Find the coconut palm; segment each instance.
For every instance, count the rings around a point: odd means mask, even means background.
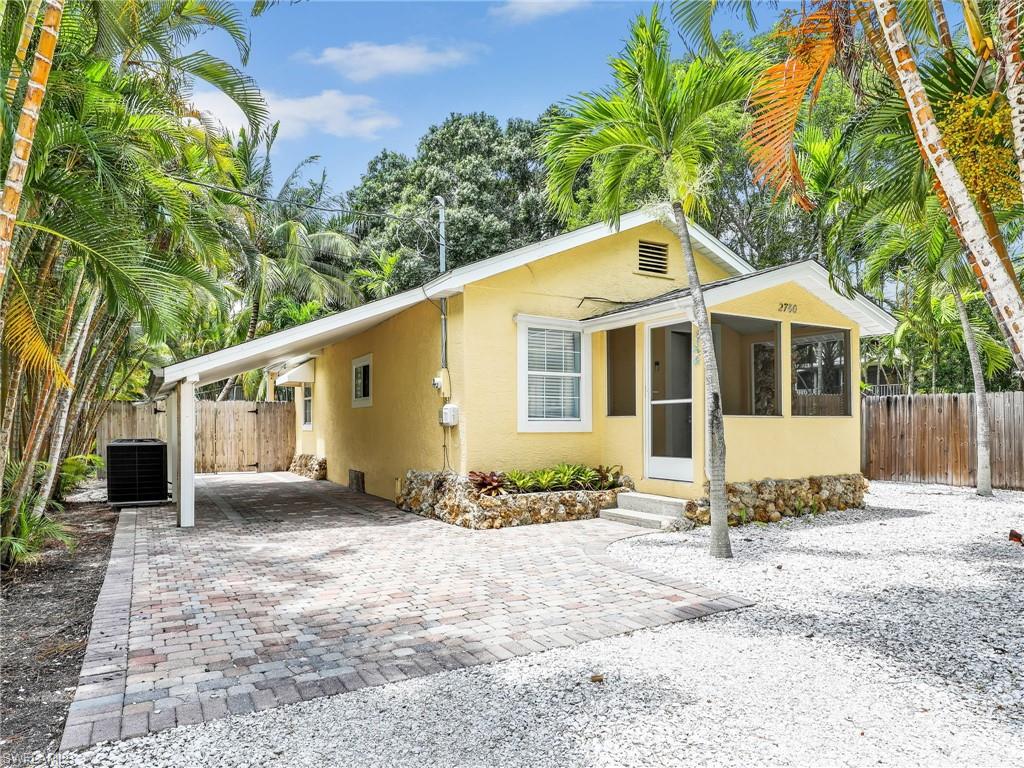
[[[749,135],[753,165],[758,177],[780,190],[787,189],[805,206],[810,206],[794,155],[794,135],[801,111],[814,102],[827,70],[837,67],[853,86],[860,88],[860,50],[870,50],[903,101],[920,154],[930,168],[940,193],[941,204],[960,240],[1020,372],[1024,376],[1024,298],[996,222],[996,214],[983,189],[972,195],[946,142],[926,92],[918,64],[919,48],[937,36],[948,65],[957,59],[941,0],[897,4],[896,0],[815,0],[802,10],[795,23],[778,31],[787,43],[788,57],[765,70],[752,95],[754,121]],[[712,18],[721,5],[718,0],[672,0],[673,13],[682,31],[708,47]],[[1016,86],[1023,75],[1020,57],[1020,0],[1003,0],[1004,62]],[[978,59],[977,75],[959,85],[965,88],[980,78],[992,47],[976,2],[963,2],[964,16],[972,47]],[[753,25],[750,0],[732,0],[723,6],[742,12]],[[1014,140],[1024,144],[1024,110],[1014,112]],[[854,36],[858,26],[864,37]]]
[[[553,203],[563,214],[572,209],[577,179],[593,160],[601,158],[603,168],[598,188],[599,207],[610,222],[616,223],[621,212],[625,184],[631,170],[647,160],[657,162],[674,227],[683,253],[704,370],[707,473],[709,478],[712,528],[711,554],[716,557],[732,557],[727,525],[728,505],[725,489],[725,440],[719,375],[710,323],[690,238],[686,213],[700,202],[700,183],[715,152],[708,132],[716,111],[746,99],[760,62],[747,55],[735,55],[721,62],[698,59],[678,68],[670,59],[669,33],[656,8],[649,15],[636,18],[623,53],[611,61],[614,86],[598,93],[582,93],[563,105],[562,113],[549,117],[541,150],[548,169],[549,194]]]

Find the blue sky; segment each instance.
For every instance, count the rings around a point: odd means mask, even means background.
[[[421,134],[452,112],[487,111],[503,120],[512,117],[535,118],[549,105],[581,90],[599,88],[608,83],[607,58],[621,48],[631,17],[650,8],[650,3],[565,0],[494,2],[307,2],[292,5],[286,0],[251,21],[252,51],[246,71],[255,78],[267,97],[273,118],[282,122],[273,160],[279,180],[307,155],[318,154],[334,191],[344,191],[357,182],[368,161],[383,148],[412,153]],[[214,113],[228,128],[241,125],[240,115],[223,96],[198,87],[195,104]],[[226,35],[209,35],[200,44],[237,64],[238,56]],[[746,32],[745,24],[723,12],[716,26]],[[766,6],[761,13],[766,23],[777,17],[780,9]]]

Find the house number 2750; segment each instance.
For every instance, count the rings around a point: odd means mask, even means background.
[[[797,313],[797,305],[793,303],[784,302],[780,302],[778,307],[778,311],[780,312],[793,314]]]

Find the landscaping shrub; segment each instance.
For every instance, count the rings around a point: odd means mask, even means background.
[[[605,490],[620,487],[622,478],[622,467],[618,465],[591,467],[580,464],[562,463],[553,467],[542,468],[530,471],[518,470],[511,470],[505,473],[484,472],[470,472],[469,479],[482,495],[498,495],[509,493],[547,492],[573,490]]]
[[[59,498],[63,499],[67,493],[75,489],[85,481],[95,477],[99,469],[103,467],[104,461],[102,457],[96,454],[81,454],[67,457],[62,464],[59,479]]]
[[[16,512],[12,510],[12,496],[10,488],[21,473],[22,462],[10,462],[7,466],[0,496],[0,518],[11,521],[11,530],[0,536],[0,565],[5,568],[13,567],[19,563],[37,560],[49,544],[60,544],[73,551],[75,541],[67,527],[45,514],[33,514],[32,510],[38,501],[39,495],[35,490],[30,491],[21,501]],[[39,461],[34,469],[34,476],[40,476],[45,472],[46,464]],[[50,501],[48,506],[61,508],[56,502]]]

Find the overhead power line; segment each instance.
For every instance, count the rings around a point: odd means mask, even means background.
[[[422,225],[430,223],[428,220],[411,216],[404,216],[385,212],[371,211],[364,211],[337,206],[325,206],[307,203],[292,199],[286,199],[253,193],[223,185],[215,184],[169,175],[169,177],[183,183],[225,193],[238,195],[261,202],[272,202],[284,205],[291,205],[326,213],[334,213],[372,218],[388,219],[406,222],[412,222]]]

